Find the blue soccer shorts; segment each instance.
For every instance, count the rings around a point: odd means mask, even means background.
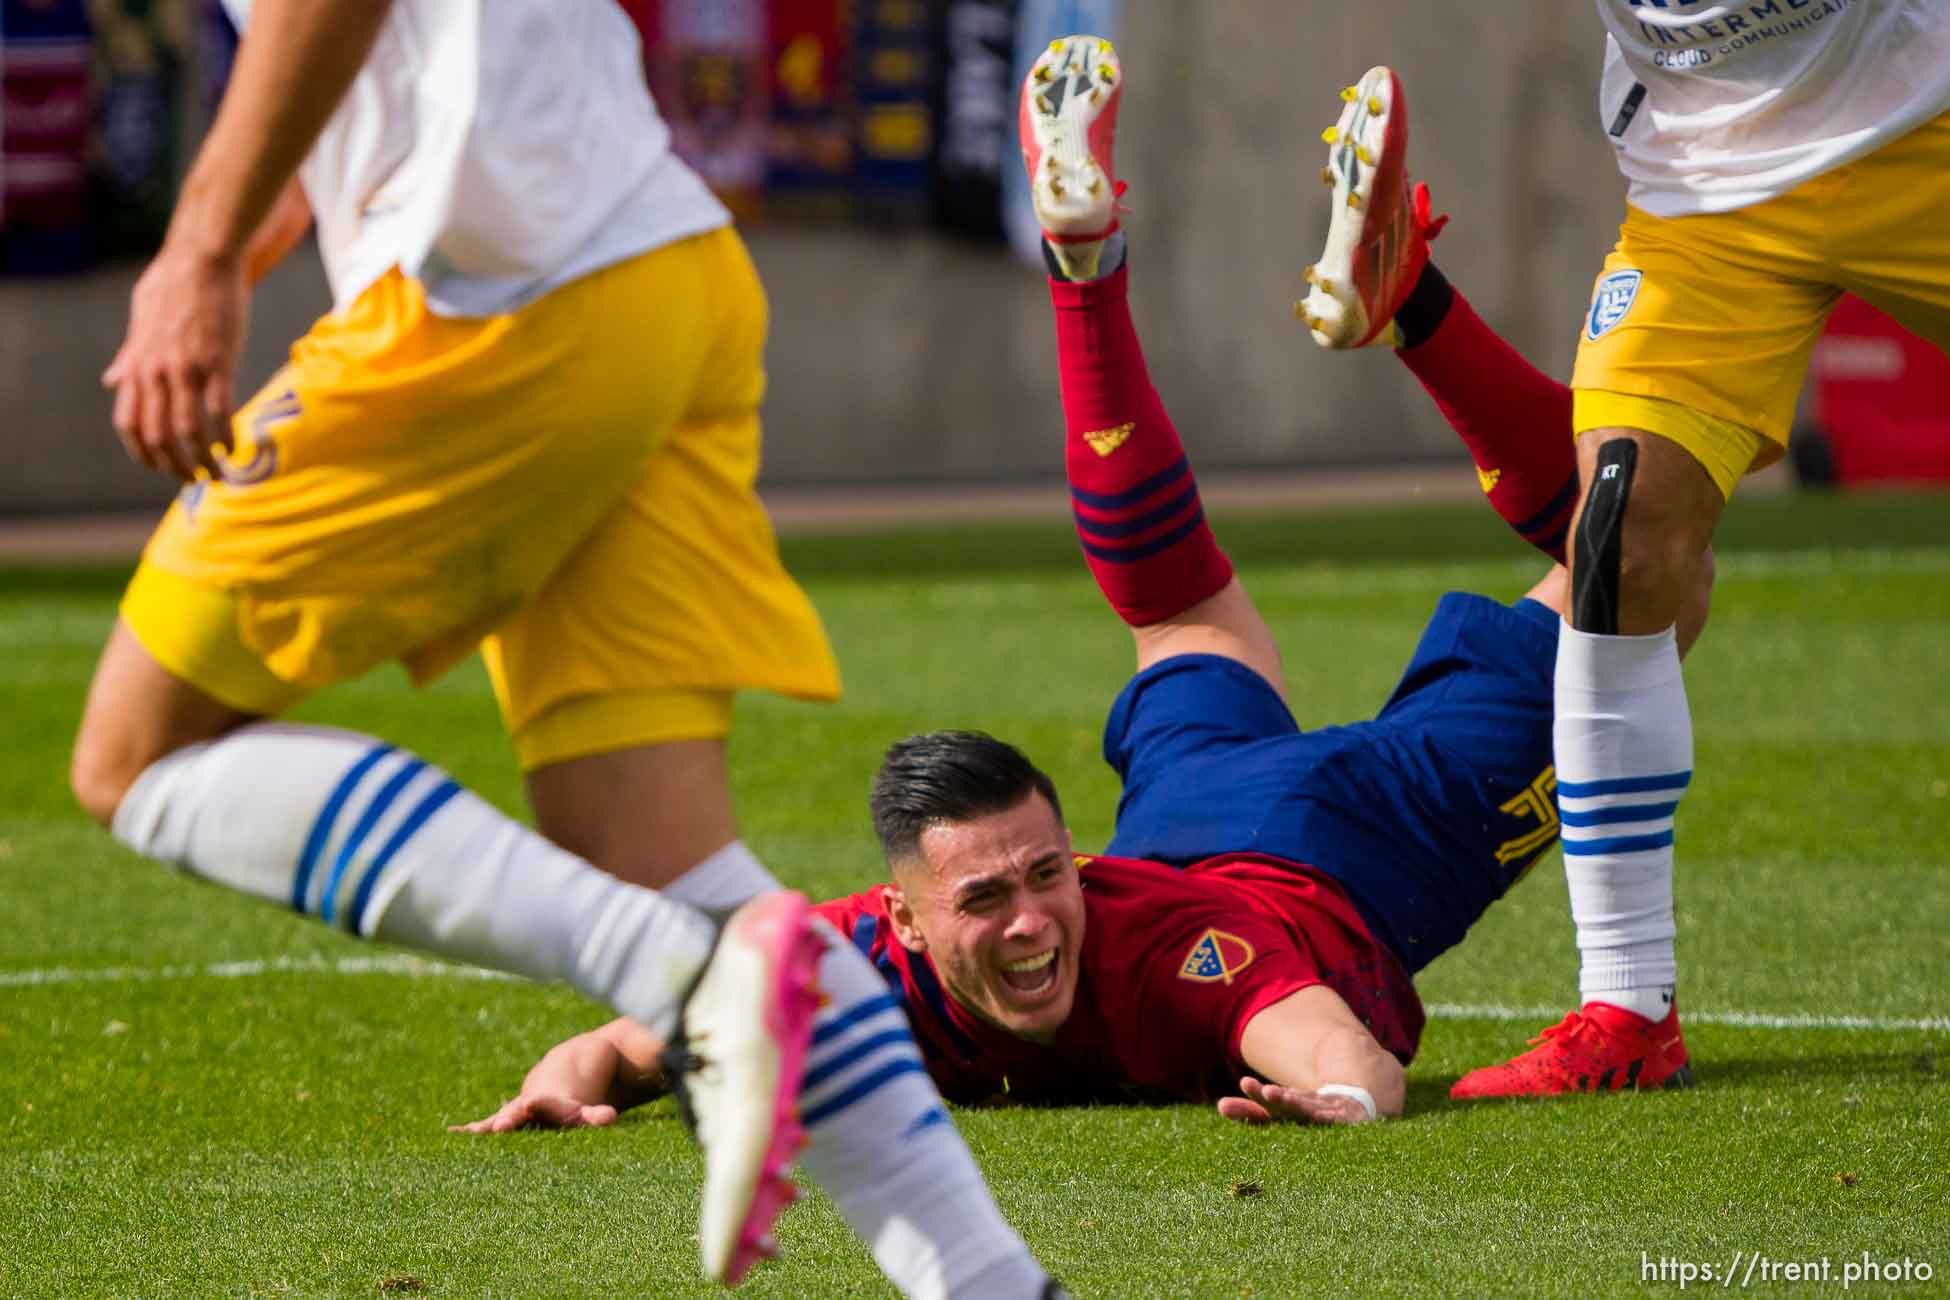
[[[1311,865],[1340,881],[1374,932],[1413,973],[1462,939],[1469,926],[1556,842],[1558,831],[1552,749],[1553,681],[1559,619],[1549,608],[1527,599],[1508,606],[1479,595],[1451,593],[1442,597],[1395,691],[1374,720],[1302,731],[1270,683],[1237,661],[1212,655],[1182,655],[1151,666],[1129,682],[1109,712],[1104,739],[1104,755],[1123,780],[1116,832],[1106,854],[1184,866],[1225,853],[1253,852]]]

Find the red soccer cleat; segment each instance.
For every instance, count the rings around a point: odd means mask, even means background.
[[[1393,316],[1412,289],[1429,257],[1428,244],[1445,225],[1448,216],[1432,217],[1427,185],[1409,185],[1405,167],[1407,140],[1406,103],[1398,77],[1386,66],[1377,66],[1341,93],[1345,106],[1336,124],[1322,134],[1330,147],[1321,180],[1332,187],[1332,213],[1326,245],[1318,261],[1304,271],[1312,290],[1295,311],[1308,325],[1317,344],[1332,349],[1353,349],[1378,341],[1394,344]]]
[[[1462,1099],[1552,1095],[1576,1092],[1665,1089],[1693,1086],[1694,1079],[1674,1006],[1657,1024],[1626,1010],[1594,1000],[1529,1041],[1536,1046],[1507,1062],[1469,1072],[1452,1087],[1450,1097]]]
[[[1116,200],[1124,188],[1115,178],[1112,149],[1123,84],[1121,64],[1111,43],[1098,36],[1074,35],[1055,40],[1034,62],[1024,80],[1019,107],[1020,144],[1034,208],[1045,239],[1065,274],[1074,279],[1094,277],[1103,240],[1118,229]]]

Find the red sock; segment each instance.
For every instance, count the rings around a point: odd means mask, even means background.
[[[1165,620],[1221,590],[1232,578],[1232,567],[1207,526],[1188,459],[1149,377],[1127,304],[1128,273],[1122,268],[1105,279],[1074,283],[1051,280],[1067,436],[1066,461],[1076,527],[1087,564],[1109,603],[1130,626],[1142,626]]]
[[[1576,456],[1572,432],[1572,390],[1540,372],[1478,317],[1460,293],[1456,293],[1443,319],[1426,340],[1396,353],[1421,382],[1471,452],[1491,506],[1520,536],[1556,560],[1563,561],[1566,535],[1577,494]]]

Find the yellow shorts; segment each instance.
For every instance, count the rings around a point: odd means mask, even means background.
[[[1598,281],[1581,336],[1573,380],[1575,431],[1624,425],[1660,434],[1687,447],[1729,497],[1740,475],[1778,459],[1786,443],[1810,353],[1830,310],[1844,291],[1857,294],[1948,352],[1950,345],[1950,113],[1774,199],[1730,212],[1660,219],[1632,207]]]
[[[664,247],[573,282],[512,314],[477,320],[432,315],[417,284],[393,272],[296,343],[288,363],[237,416],[223,479],[186,488],[156,531],[121,606],[125,623],[163,667],[239,710],[277,714],[311,691],[399,659],[422,685],[480,646],[524,767],[655,741],[726,734],[732,691],[756,687],[816,700],[838,696],[838,670],[814,609],[781,565],[770,523],[755,495],[766,302],[738,235],[722,230]]]

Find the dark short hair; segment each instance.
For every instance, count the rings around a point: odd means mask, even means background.
[[[875,831],[888,864],[918,856],[921,836],[932,824],[964,822],[1014,808],[1033,793],[1041,793],[1061,821],[1061,808],[1052,780],[1014,747],[982,732],[947,730],[915,735],[894,743],[887,752],[874,781],[870,801]]]

